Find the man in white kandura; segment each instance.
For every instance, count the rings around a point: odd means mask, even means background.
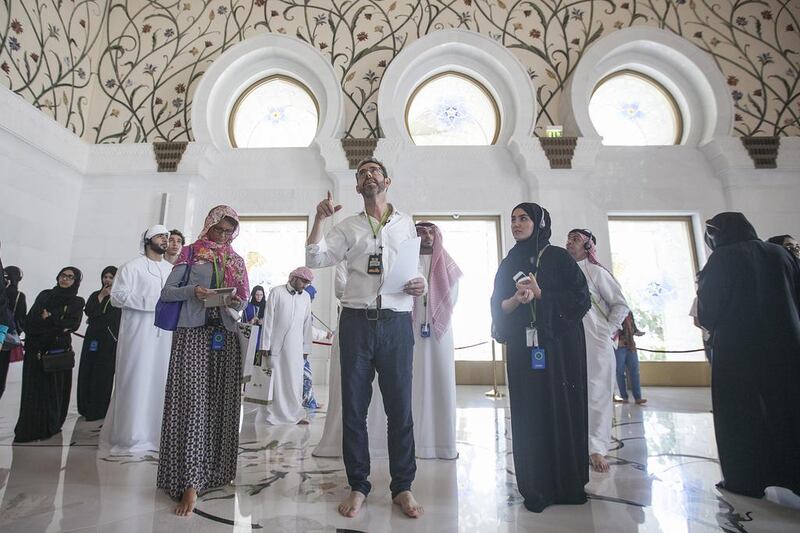
[[[582,319],[586,338],[588,411],[589,457],[592,468],[598,472],[607,472],[610,468],[605,458],[610,448],[613,412],[613,397],[616,365],[614,346],[625,318],[630,311],[619,284],[609,270],[599,263],[596,256],[596,239],[590,230],[583,229],[573,229],[568,234],[566,249],[575,260],[587,279],[592,304],[590,310]]]
[[[416,456],[425,459],[455,459],[458,455],[456,447],[456,394],[454,341],[451,320],[458,294],[458,282],[462,272],[443,246],[442,234],[437,226],[429,222],[418,222],[415,227],[421,239],[420,254],[420,266],[428,282],[428,294],[415,298],[414,315],[414,346],[412,404]]]
[[[267,299],[261,332],[260,355],[266,357],[273,369],[274,385],[272,403],[264,407],[266,422],[273,425],[290,424],[308,424],[305,410],[302,404],[304,359],[312,350],[312,336],[311,297],[304,289],[313,279],[313,273],[307,267],[300,267],[291,272],[288,283],[272,288]]]
[[[168,245],[169,231],[162,225],[155,225],[144,233],[140,242],[142,256],[128,262],[118,269],[110,294],[111,305],[122,309],[117,350],[115,381],[111,402],[100,435],[100,447],[115,454],[134,452],[155,451],[159,449],[166,381],[171,350],[172,332],[159,329],[154,325],[155,309],[163,287],[173,267],[163,257]]]

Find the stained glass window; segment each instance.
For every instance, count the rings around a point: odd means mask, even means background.
[[[682,133],[682,119],[677,105],[671,94],[655,80],[636,72],[624,71],[614,74],[601,81],[595,89],[589,104],[589,112],[592,123],[602,138],[604,145],[640,146],[649,145],[668,145],[679,144]]]
[[[406,125],[412,139],[416,145],[491,145],[496,141],[500,126],[500,116],[497,104],[486,88],[472,78],[459,73],[448,72],[433,77],[421,84],[411,96],[406,111]]]
[[[703,349],[701,331],[694,326],[690,312],[696,291],[695,280],[697,269],[691,219],[687,217],[614,217],[609,220],[609,235],[614,277],[619,281],[638,328],[647,333],[636,340],[640,360],[653,361],[702,361],[705,357],[704,352],[674,353],[659,353],[663,351],[679,351]]]
[[[235,104],[229,119],[229,132],[231,144],[235,147],[250,148],[279,147],[306,147],[310,145],[316,134],[318,123],[318,106],[310,90],[298,81],[284,76],[271,76],[254,84],[244,91]]]

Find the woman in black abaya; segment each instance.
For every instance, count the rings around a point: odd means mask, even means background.
[[[512,231],[516,244],[500,265],[495,280],[491,304],[495,339],[507,346],[507,368],[511,413],[513,457],[518,488],[529,511],[540,512],[552,504],[583,504],[586,500],[584,486],[589,480],[588,459],[587,385],[585,339],[581,319],[591,306],[586,279],[574,260],[563,248],[550,245],[550,214],[536,203],[522,203],[512,210]],[[526,344],[526,329],[533,324],[536,328],[539,346],[545,350],[545,369],[533,369],[532,349]],[[530,282],[515,283],[514,276],[519,272],[532,277]]]
[[[800,262],[779,245],[759,241],[753,227],[741,213],[727,212],[718,214],[707,222],[706,241],[713,252],[699,276],[698,295],[698,317],[700,324],[710,332],[713,349],[712,396],[715,432],[723,480],[718,486],[729,491],[753,497],[762,497],[767,486],[787,487],[800,495],[800,340]]]
[[[80,360],[77,395],[78,412],[88,421],[104,419],[109,405],[113,387],[116,356],[116,349],[122,309],[110,305],[110,293],[117,267],[107,266],[101,274],[102,289],[91,293],[84,310],[87,317],[87,327]]]
[[[58,273],[56,287],[40,292],[31,308],[26,321],[25,355],[23,364],[22,389],[19,418],[15,430],[15,443],[23,443],[48,438],[60,432],[68,411],[72,378],[72,369],[46,373],[39,354],[54,348],[71,348],[71,332],[77,330],[81,322],[84,300],[77,296],[82,276],[81,271],[74,267],[65,267]]]

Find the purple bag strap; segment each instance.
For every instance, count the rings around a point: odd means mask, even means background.
[[[185,272],[179,285],[179,287],[185,287],[188,282],[192,266],[192,262],[194,251],[193,253],[193,248],[189,245],[190,250],[189,255],[187,262],[187,268]]]

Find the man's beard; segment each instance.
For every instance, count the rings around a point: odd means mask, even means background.
[[[385,183],[385,178],[383,181],[379,180],[375,180],[376,188],[367,188],[367,184],[366,181],[363,187],[362,185],[362,195],[366,197],[375,197],[386,190]]]
[[[167,249],[167,245],[159,245],[156,243],[152,241],[151,240],[148,244],[148,248],[152,251],[160,255],[164,255]]]

